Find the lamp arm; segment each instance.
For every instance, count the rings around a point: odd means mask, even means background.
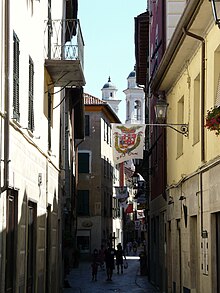
[[[181,124],[180,127],[181,125],[181,130],[179,130],[173,126],[175,124],[167,124],[167,127],[169,127],[179,133],[185,135],[183,136],[188,137],[188,125],[186,124]],[[178,125],[179,124],[175,125],[178,126]]]
[[[185,135],[183,136],[188,137],[188,124],[172,124],[174,123],[163,124],[157,123],[159,124],[146,124],[146,126],[151,126],[164,127],[168,127],[174,130],[179,133]],[[181,130],[180,130],[175,127],[180,126]]]

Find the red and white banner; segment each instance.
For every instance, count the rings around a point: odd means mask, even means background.
[[[129,203],[125,211],[125,213],[129,214],[127,213],[133,213],[133,204],[131,203]]]
[[[137,219],[140,219],[145,218],[144,211],[145,210],[137,210]]]
[[[125,125],[112,123],[113,147],[113,159],[115,163],[116,164],[132,159],[143,159],[144,142],[145,134],[145,129],[146,125],[144,124],[123,124]]]

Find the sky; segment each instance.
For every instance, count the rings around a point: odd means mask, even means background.
[[[78,16],[80,23],[83,37],[85,45],[84,50],[84,72],[86,83],[84,88],[84,92],[101,99],[102,95],[101,89],[108,80],[109,76],[112,82],[118,90],[116,94],[117,99],[122,100],[119,106],[118,116],[123,124],[125,121],[125,95],[123,91],[127,88],[127,78],[130,72],[133,71],[135,64],[134,27],[134,18],[140,14],[145,12],[147,7],[147,0],[78,0]]]

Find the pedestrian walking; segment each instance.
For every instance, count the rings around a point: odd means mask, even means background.
[[[99,250],[99,254],[100,266],[101,270],[104,270],[104,264],[105,256],[105,252],[104,245],[101,245],[101,249]]]
[[[122,246],[120,242],[117,246],[116,255],[116,262],[117,270],[117,274],[119,274],[119,270],[121,270],[121,274],[123,274],[123,256],[126,261],[126,259],[125,254],[123,248],[122,250]]]
[[[115,253],[115,249],[113,248],[111,242],[108,246],[108,247],[105,251],[105,257],[106,269],[107,277],[107,281],[112,281],[113,270],[114,270],[115,265],[114,261]]]
[[[92,257],[92,262],[91,266],[92,270],[92,279],[93,281],[97,281],[97,275],[98,271],[99,261],[98,256],[99,258],[98,250],[96,249],[94,249]]]
[[[135,240],[133,243],[133,252],[135,256],[137,252],[137,242]]]

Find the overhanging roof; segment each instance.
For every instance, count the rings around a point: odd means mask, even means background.
[[[204,37],[206,33],[208,28],[213,21],[213,17],[211,7],[211,3],[206,0],[196,0],[192,1],[188,1],[185,9],[182,15],[174,33],[166,50],[156,73],[152,81],[151,86],[151,91],[155,94],[158,90],[163,91],[167,91],[173,84],[178,74],[180,74],[185,64],[191,57],[195,51],[195,47],[198,46],[199,41],[193,38],[186,35],[184,31],[184,27],[188,31],[193,33],[199,36]]]

